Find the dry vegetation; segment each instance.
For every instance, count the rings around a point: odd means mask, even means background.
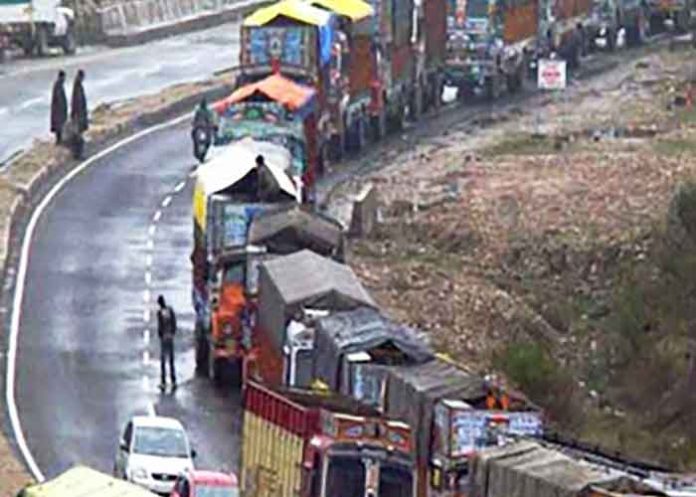
[[[469,137],[452,134],[394,159],[391,166],[370,176],[383,197],[383,223],[371,239],[357,242],[352,248],[352,263],[390,314],[429,331],[440,348],[481,371],[499,371],[547,408],[556,426],[600,445],[679,468],[696,469],[696,429],[691,419],[696,403],[696,345],[696,297],[696,186],[696,124],[696,109],[688,102],[692,77],[691,52],[665,53],[649,56],[627,70],[617,70],[584,89],[572,92],[568,102],[551,102],[540,134],[532,114]]]

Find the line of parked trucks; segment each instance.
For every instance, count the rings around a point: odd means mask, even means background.
[[[213,106],[215,129],[212,148],[198,169],[193,201],[192,299],[196,317],[196,360],[199,371],[218,383],[231,382],[244,389],[240,487],[247,497],[425,497],[429,495],[507,497],[510,492],[495,490],[502,457],[479,458],[478,454],[516,439],[542,435],[544,422],[542,412],[522,395],[480,377],[434,353],[423,334],[386,318],[350,268],[344,264],[344,226],[316,209],[316,185],[330,161],[360,149],[440,103],[444,83],[455,84],[462,94],[473,95],[482,89],[493,98],[505,88],[518,90],[529,75],[529,65],[554,52],[576,64],[589,41],[596,5],[590,0],[535,1],[513,0],[372,0],[284,0],[256,11],[242,22],[238,88]],[[637,484],[599,485],[617,477],[595,479],[597,472],[580,487],[555,491],[563,476],[520,491],[518,495],[622,495]],[[637,29],[628,6],[612,4],[623,28]],[[536,446],[519,446],[513,454],[531,458]],[[563,459],[564,472],[585,474]],[[600,26],[593,37],[607,36],[606,26]]]

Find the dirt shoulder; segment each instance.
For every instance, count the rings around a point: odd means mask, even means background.
[[[666,281],[676,284],[665,262],[685,258],[688,236],[671,224],[676,191],[695,177],[696,115],[691,99],[696,63],[691,51],[665,49],[571,87],[565,98],[543,95],[533,97],[506,116],[491,115],[486,127],[454,129],[389,158],[386,166],[362,179],[379,186],[383,221],[373,238],[353,243],[350,261],[390,315],[430,332],[438,348],[481,372],[502,374],[547,408],[556,427],[612,449],[682,468],[696,468],[696,443],[688,422],[688,403],[681,387],[691,371],[687,351],[692,319],[690,296],[675,291],[673,308],[657,297]],[[339,198],[355,188],[356,180],[341,187],[333,197]],[[626,296],[636,287],[642,288],[637,304]],[[651,305],[660,312],[646,313],[641,309]]]

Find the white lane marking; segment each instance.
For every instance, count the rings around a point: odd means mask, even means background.
[[[64,186],[75,177],[96,162],[114,151],[143,137],[155,132],[180,123],[191,118],[192,112],[169,121],[141,131],[110,146],[78,165],[52,187],[33,212],[26,229],[22,244],[12,308],[12,315],[8,347],[6,382],[6,401],[12,429],[16,442],[25,461],[34,478],[39,482],[43,482],[45,478],[28,447],[19,416],[15,396],[15,387],[18,338],[22,312],[22,307],[30,249],[37,223],[43,212],[51,201]],[[145,310],[144,317],[145,322],[149,322],[149,310]]]
[[[143,300],[146,304],[150,303],[151,297],[151,293],[149,289],[145,289],[143,293]]]
[[[148,346],[150,342],[150,330],[146,328],[143,332],[143,342],[145,346]]]
[[[147,250],[150,251],[154,250],[154,241],[151,239],[149,239],[147,243]]]
[[[156,224],[152,224],[149,228],[149,235],[151,238],[154,237],[156,230],[157,227]]]
[[[44,101],[44,97],[37,97],[28,100],[22,103],[18,106],[20,110],[24,110],[35,105],[40,103]]]
[[[146,265],[148,269],[152,266],[153,260],[152,254],[148,254],[146,257]]]
[[[148,403],[147,407],[148,415],[151,417],[155,417],[156,415],[156,413],[155,408],[153,403]]]
[[[0,107],[0,116],[9,113],[9,108],[5,107]]]
[[[149,309],[145,309],[143,313],[143,320],[145,323],[149,323],[150,319],[150,311]]]
[[[153,218],[153,224],[159,222],[160,218],[161,218],[162,214],[161,210],[157,210],[154,215]]]
[[[172,200],[172,196],[171,195],[167,195],[162,202],[162,207],[164,208],[168,207]]]
[[[147,375],[143,375],[142,379],[142,383],[143,389],[147,392],[149,391],[150,387],[149,381],[149,377]]]
[[[183,180],[179,183],[178,183],[174,189],[174,192],[177,193],[181,192],[185,187],[186,186],[186,182],[187,181]]]
[[[194,178],[196,174],[196,170],[195,170],[190,173],[189,173],[188,177],[190,178]]]
[[[150,355],[149,350],[144,350],[142,355],[142,359],[143,363],[145,366],[149,366],[150,362]]]
[[[152,282],[152,276],[150,271],[149,270],[145,272],[145,281],[147,286],[150,286]]]

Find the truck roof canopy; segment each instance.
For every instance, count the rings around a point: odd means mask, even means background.
[[[645,486],[633,485],[625,474],[587,463],[570,457],[561,452],[532,441],[521,441],[506,446],[484,449],[474,459],[472,471],[474,485],[487,497],[506,497],[510,495],[518,495],[522,497],[577,497],[592,486],[608,489],[631,489],[631,493],[645,490]],[[659,491],[651,495],[662,495]]]
[[[376,309],[362,307],[354,310],[336,313],[317,320],[314,349],[315,353],[314,374],[336,389],[341,357],[357,352],[369,352],[389,347],[388,356],[381,360],[377,355],[373,356],[373,362],[380,363],[415,364],[424,362],[433,358],[433,351],[417,331],[389,320]]]
[[[323,7],[338,14],[350,18],[353,22],[358,21],[370,16],[374,15],[374,9],[370,4],[361,0],[307,0],[312,5]]]
[[[291,166],[290,153],[283,147],[269,142],[257,141],[250,138],[245,138],[236,142],[219,148],[210,160],[201,165],[197,171],[198,182],[206,196],[221,192],[240,182],[256,169],[255,159],[259,155],[263,155],[265,164],[276,183],[279,190],[293,197],[297,197],[297,190],[293,182],[285,171]]]
[[[292,254],[263,262],[262,265],[277,289],[283,304],[288,305],[300,303],[309,303],[322,297],[330,295],[337,301],[344,301],[348,304],[376,307],[376,304],[364,288],[351,268],[345,265],[323,257],[309,250],[304,250]]]
[[[338,222],[327,216],[316,212],[312,212],[298,205],[293,204],[256,215],[250,225],[248,235],[250,244],[266,246],[270,252],[277,254],[288,254],[306,248],[325,256],[332,256],[341,250],[343,241],[343,234],[341,226]]]
[[[306,24],[313,25],[318,27],[327,25],[331,20],[331,15],[325,11],[312,6],[308,3],[297,0],[283,0],[267,7],[259,9],[244,19],[243,26],[252,27],[260,27],[270,23],[278,17],[283,17]]]
[[[311,88],[297,83],[279,74],[274,74],[259,81],[239,87],[229,96],[215,103],[214,108],[216,112],[223,113],[231,106],[251,98],[255,95],[261,95],[267,99],[281,104],[288,109],[303,117],[314,110],[316,92]]]
[[[76,466],[57,477],[44,483],[33,485],[24,489],[19,495],[23,497],[91,497],[95,496],[104,497],[155,497],[152,493],[138,486],[112,477],[83,466]]]

